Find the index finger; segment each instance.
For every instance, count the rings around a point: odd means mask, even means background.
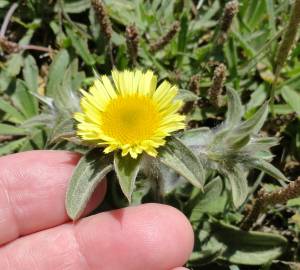
[[[10,241],[14,240],[20,236],[29,234],[59,225],[67,221],[68,219],[65,209],[64,203],[67,184],[81,155],[64,151],[31,151],[7,156],[0,158],[0,245]],[[103,199],[106,188],[106,184],[104,180],[95,193],[88,207],[91,211]]]

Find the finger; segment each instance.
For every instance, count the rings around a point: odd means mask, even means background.
[[[188,268],[182,267],[177,267],[173,269],[171,270],[190,270]]]
[[[80,157],[78,154],[61,151],[31,151],[3,157],[0,158],[0,245],[13,240],[21,236],[62,224],[68,220],[64,205],[66,189],[73,170]],[[96,206],[104,196],[106,188],[105,180],[95,193],[89,207],[90,212]]]
[[[29,270],[33,269],[54,270],[62,269],[83,270],[141,270],[168,270],[183,265],[189,257],[193,247],[193,232],[190,224],[181,212],[169,206],[156,204],[146,204],[136,207],[131,207],[88,217],[75,224],[67,224],[18,239],[0,249],[0,269]]]

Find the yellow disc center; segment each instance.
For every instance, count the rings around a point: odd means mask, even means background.
[[[152,99],[148,97],[130,96],[119,96],[116,98],[111,100],[102,115],[103,117],[102,129],[105,134],[119,141],[123,144],[133,144],[138,143],[144,140],[151,139],[155,131],[159,126],[159,121],[160,119],[158,111]]]

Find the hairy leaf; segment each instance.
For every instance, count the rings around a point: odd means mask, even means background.
[[[270,163],[262,159],[256,159],[254,160],[250,160],[249,162],[249,166],[251,166],[262,171],[278,180],[284,187],[285,183],[286,182],[290,181],[284,176],[282,172],[275,167]]]
[[[236,91],[230,88],[227,88],[228,104],[228,109],[226,119],[226,126],[229,127],[233,127],[237,125],[241,120],[241,118],[243,114],[243,110],[240,98]]]
[[[12,126],[14,125],[4,124],[0,123],[0,135],[26,135],[27,133],[28,132],[24,129],[20,127]]]
[[[114,158],[114,166],[119,182],[119,183],[124,194],[127,198],[129,202],[131,202],[131,198],[133,191],[135,187],[135,182],[139,169],[140,165],[141,155],[138,156],[138,158],[134,159],[129,155],[122,157],[120,153],[116,151]]]
[[[282,96],[284,99],[293,109],[298,115],[300,118],[300,93],[287,86],[286,86],[282,88],[281,92]]]
[[[211,137],[212,137],[212,131],[207,127],[199,127],[201,128],[190,129],[183,132],[179,137],[182,142],[186,145],[190,147],[202,145],[206,145]]]
[[[3,99],[0,98],[0,110],[8,114],[8,116],[12,119],[10,119],[11,121],[16,123],[20,123],[25,119],[23,115],[13,106],[9,103]]]
[[[167,141],[166,145],[159,150],[159,158],[162,163],[174,170],[179,174],[184,177],[194,185],[202,190],[205,179],[205,175],[204,171],[203,166],[200,161],[190,149],[186,146],[178,139],[172,137]]]
[[[30,55],[28,55],[25,59],[24,61],[23,76],[28,89],[29,89],[30,92],[37,92],[38,90],[38,73],[39,73],[37,65],[35,59]]]
[[[89,51],[87,44],[87,41],[85,40],[76,33],[70,28],[66,28],[67,33],[70,38],[72,42],[72,44],[78,54],[83,60],[87,65],[93,65],[95,64],[95,60],[92,55]]]
[[[66,208],[68,216],[73,220],[77,220],[85,209],[88,202],[97,186],[104,178],[113,168],[113,166],[107,156],[102,156],[101,150],[97,149],[93,149],[81,158],[74,171],[67,189],[66,200]]]
[[[248,187],[246,174],[244,170],[241,166],[237,165],[232,168],[227,170],[222,171],[228,179],[230,183],[231,186],[232,198],[233,203],[236,208],[240,207],[247,197],[248,193]]]
[[[187,207],[190,208],[190,218],[189,218],[191,222],[195,222],[199,221],[201,217],[204,213],[208,213],[212,214],[221,213],[225,210],[226,202],[227,204],[227,199],[226,192],[224,192],[224,185],[222,179],[219,177],[217,177],[204,186],[204,192],[200,192],[198,191],[196,195],[192,198],[190,200]]]
[[[249,232],[243,231],[238,228],[237,227],[213,220],[210,224],[206,224],[199,234],[200,241],[203,242],[202,247],[203,250],[213,250],[217,251],[223,248],[223,252],[219,257],[232,263],[250,265],[259,265],[264,264],[280,256],[285,250],[287,243],[286,239],[282,236],[271,233],[253,232]]]
[[[61,91],[61,85],[63,81],[64,75],[70,60],[70,57],[68,52],[64,49],[62,49],[56,54],[52,63],[49,69],[48,81],[46,89],[46,92],[47,96],[55,98],[56,97],[58,92]]]

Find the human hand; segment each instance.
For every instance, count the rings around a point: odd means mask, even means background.
[[[185,263],[191,253],[193,245],[193,231],[187,219],[177,210],[168,206],[156,204],[148,204],[102,213],[82,219],[75,223],[69,222],[64,205],[65,194],[68,181],[79,158],[77,154],[61,151],[32,151],[6,156],[0,158],[0,270],[7,270],[126,270],[182,270],[186,268],[178,267]],[[106,189],[106,184],[104,180],[99,186],[87,208],[86,214],[94,209],[103,199]]]

